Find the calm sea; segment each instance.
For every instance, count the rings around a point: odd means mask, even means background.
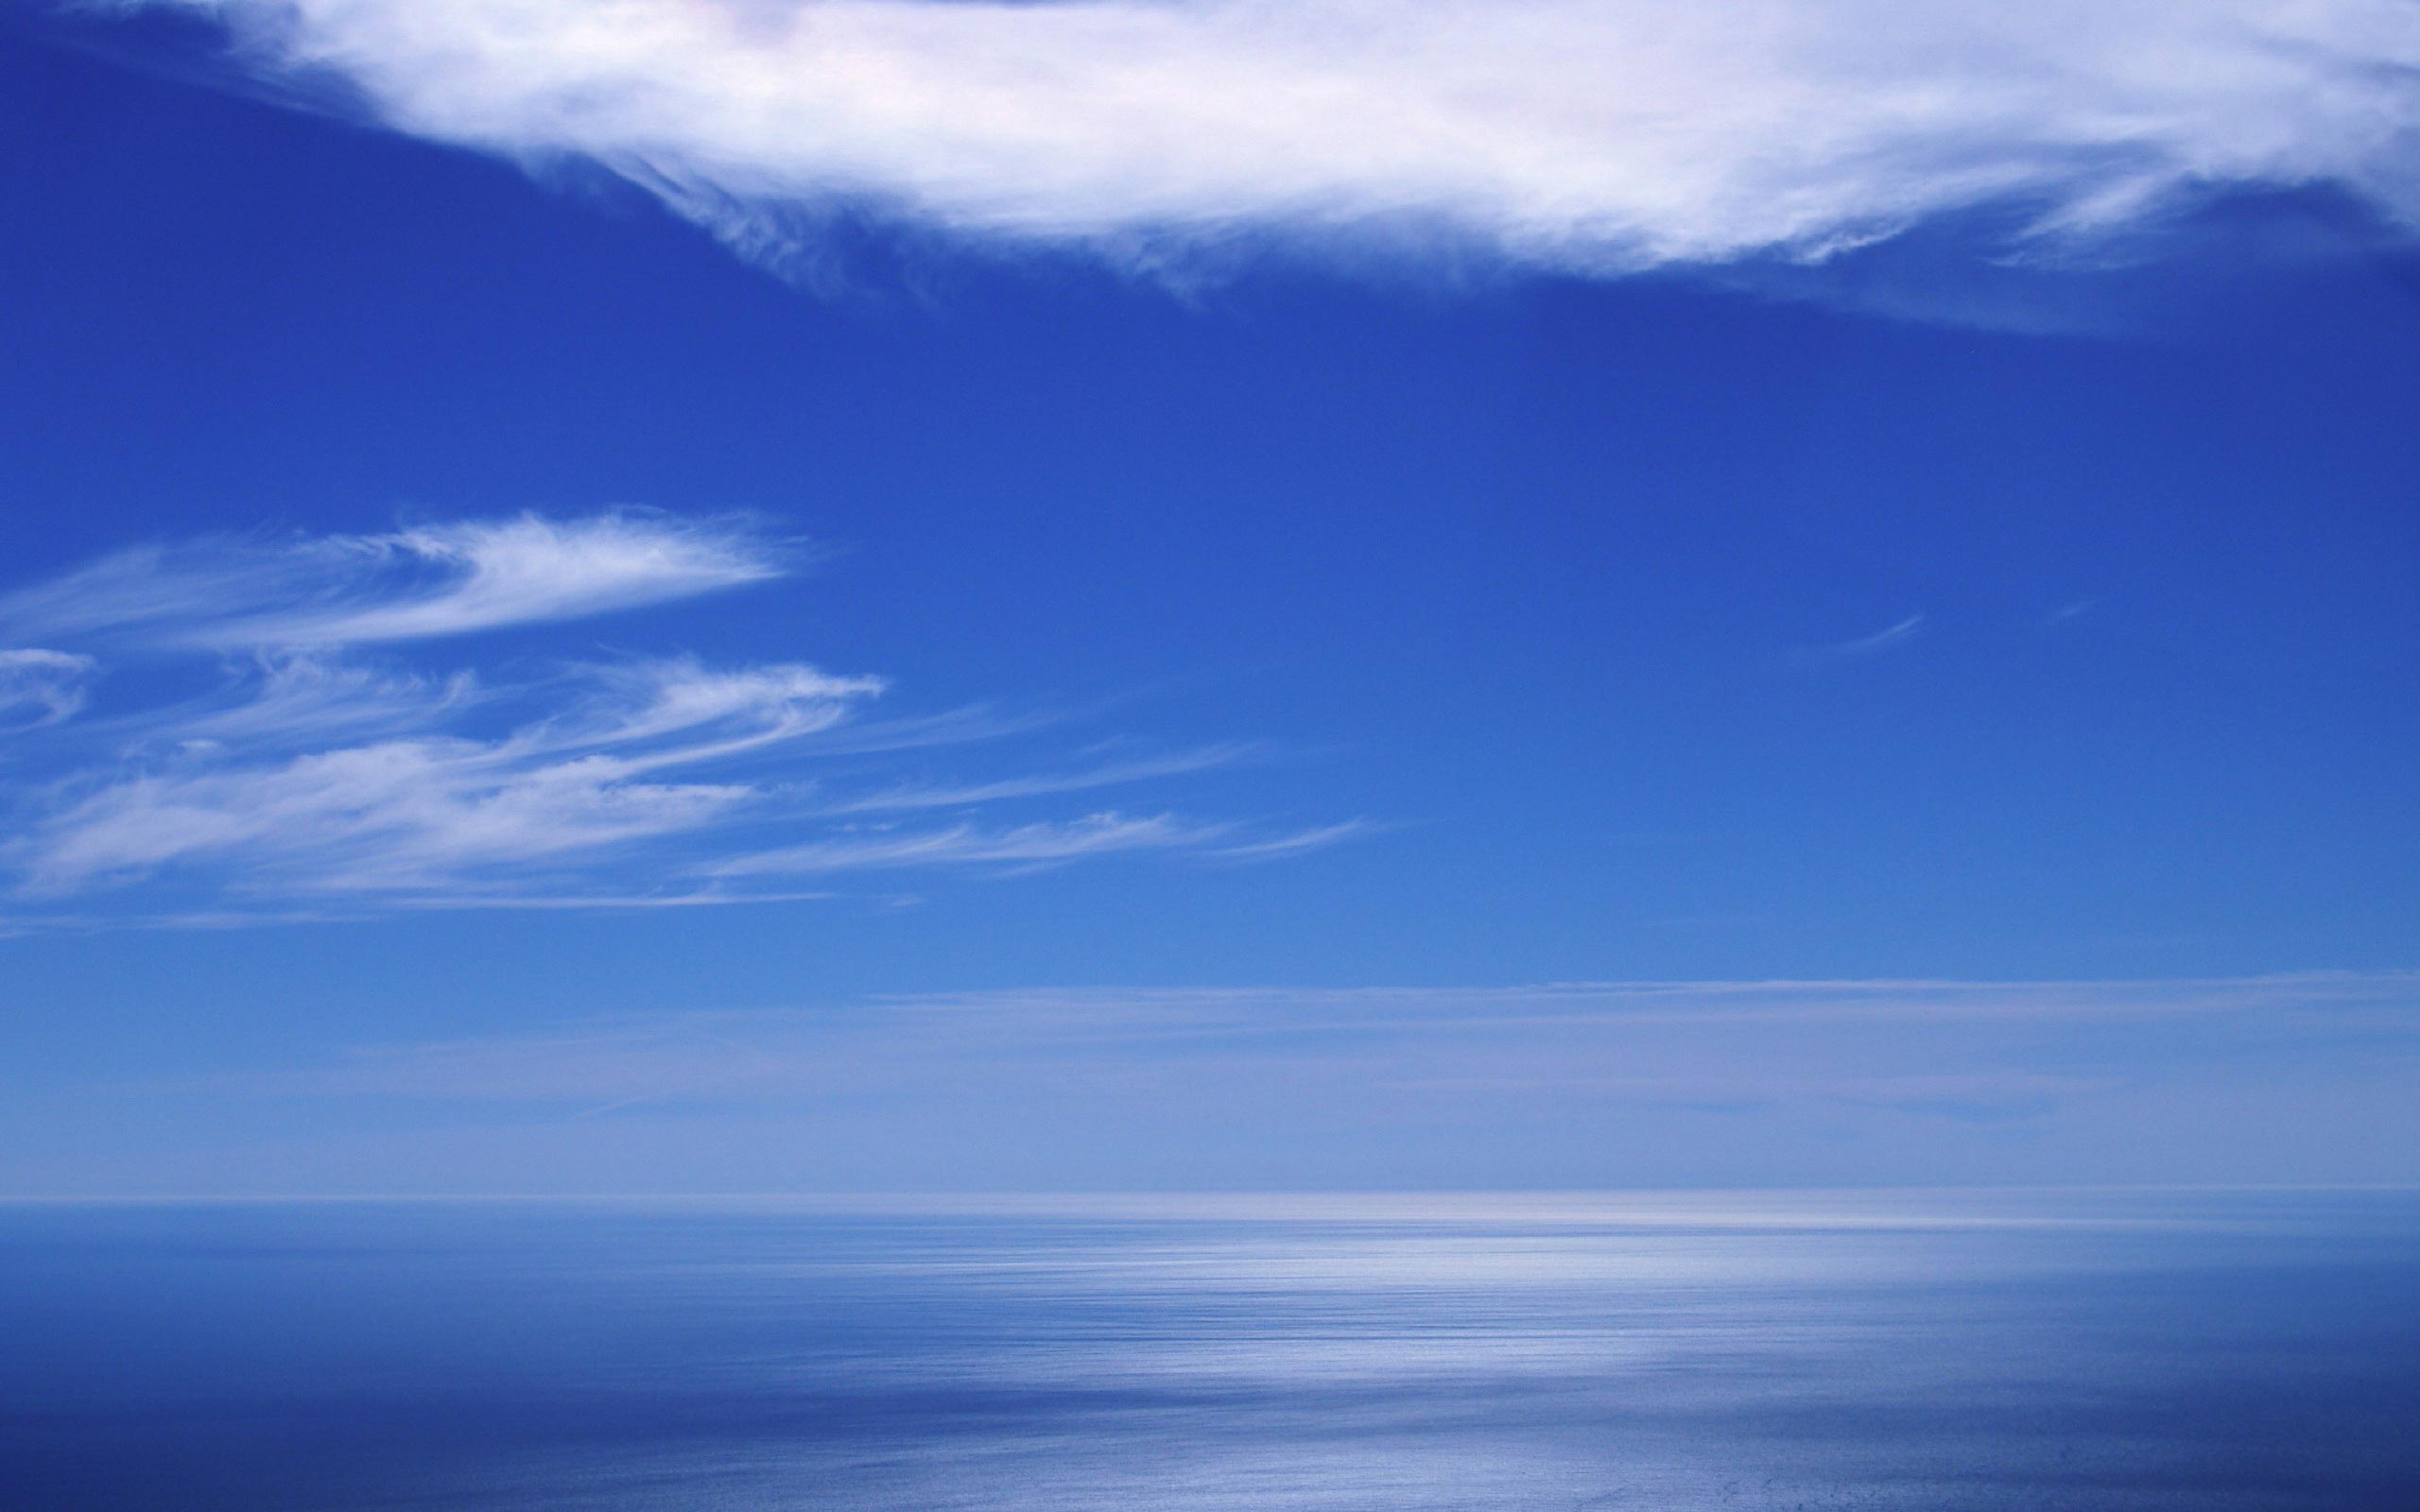
[[[1474,1509],[2420,1509],[2420,1198],[2400,1193],[1993,1194],[1187,1198],[961,1202],[631,1201],[0,1205],[0,1504],[10,1512],[643,1509],[1142,1509],[1146,1512]]]

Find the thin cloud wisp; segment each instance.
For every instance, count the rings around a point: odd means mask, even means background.
[[[624,511],[588,518],[457,522],[380,535],[201,543],[129,552],[0,598],[1,870],[15,900],[0,919],[21,927],[94,900],[145,900],[158,918],[226,919],[338,908],[684,904],[798,898],[800,879],[910,868],[1026,869],[1132,851],[1233,853],[1240,847],[1298,848],[1342,832],[1281,832],[1167,813],[1033,815],[1033,799],[1206,771],[1250,747],[1229,745],[1086,767],[987,772],[939,782],[899,769],[908,753],[1031,733],[1017,722],[964,714],[867,720],[888,682],[788,660],[723,666],[682,655],[548,662],[480,656],[484,634],[662,605],[780,576],[795,554],[744,524]],[[405,654],[424,640],[465,648],[452,667],[414,664]],[[948,817],[917,829],[873,816],[943,810]],[[94,699],[95,680],[128,670],[124,696]]]

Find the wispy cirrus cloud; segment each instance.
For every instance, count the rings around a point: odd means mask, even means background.
[[[529,162],[584,160],[639,184],[752,257],[796,265],[816,260],[819,224],[835,212],[866,213],[969,242],[1079,247],[1132,266],[1212,261],[1250,245],[1347,243],[1595,274],[1771,256],[1810,260],[1978,206],[2015,209],[2022,241],[2099,245],[2199,199],[2234,191],[2323,186],[2408,228],[2420,216],[2420,183],[2408,169],[2420,134],[2420,14],[2402,0],[2157,0],[2116,7],[2084,0],[1810,0],[1727,5],[1646,0],[124,0],[214,17],[238,38],[237,61],[271,80],[338,82],[391,129]]]
[[[1121,852],[1182,850],[1222,861],[1251,862],[1322,848],[1372,832],[1371,821],[1357,819],[1269,834],[1231,823],[1189,820],[1172,814],[1135,815],[1105,810],[1074,818],[999,827],[968,822],[938,828],[888,827],[732,857],[711,868],[716,877],[788,876],[942,864],[1029,867]]]
[[[909,783],[871,758],[1028,731],[961,712],[877,722],[865,716],[888,684],[790,661],[718,667],[683,655],[483,668],[480,634],[666,603],[775,576],[796,554],[745,524],[627,511],[562,521],[533,516],[427,525],[386,535],[211,541],[130,552],[0,598],[0,634],[95,647],[0,651],[0,714],[14,714],[0,861],[23,909],[60,911],[95,897],[164,897],[174,918],[290,917],[300,907],[701,903],[797,896],[795,878],[917,867],[1032,867],[1122,851],[1211,851],[1288,838],[1236,822],[1111,815],[990,817],[1019,801],[1207,769],[1244,747],[1224,747],[1098,766]],[[83,689],[107,655],[140,669],[128,700],[88,709]],[[922,831],[874,828],[855,815],[947,807],[958,814]],[[403,659],[409,643],[465,644],[471,664],[434,668]]]
[[[837,806],[832,812],[847,814],[957,808],[1009,799],[1041,796],[1129,783],[1214,768],[1252,757],[1255,748],[1244,744],[1228,744],[1099,764],[1061,772],[1033,773],[971,784],[950,785],[912,784],[856,796]]]
[[[769,802],[773,795],[754,782],[674,779],[836,723],[880,684],[788,665],[721,675],[678,661],[596,670],[537,719],[487,739],[448,732],[431,721],[380,740],[300,750],[265,761],[211,738],[182,735],[170,748],[42,816],[13,848],[27,890],[41,896],[71,893],[198,861],[242,869],[247,891],[273,887],[357,894],[514,886],[528,874],[645,841],[692,833]],[[448,712],[441,698],[422,706],[432,716]]]
[[[762,581],[782,574],[790,550],[741,519],[691,520],[628,509],[569,521],[526,516],[423,525],[389,533],[268,540],[219,537],[173,547],[150,546],[113,555],[60,579],[0,596],[0,622],[10,633],[41,637],[83,635],[187,649],[311,650],[460,635],[516,625],[580,618]]]
[[[1846,640],[1799,647],[1790,652],[1790,660],[1802,665],[1857,659],[1879,654],[1909,644],[1924,633],[1927,621],[1922,611],[1910,614],[1874,633]]]
[[[1172,815],[1131,816],[1108,810],[1069,820],[1044,821],[1002,828],[965,823],[937,829],[880,831],[849,834],[734,857],[715,865],[717,876],[793,875],[947,863],[976,863],[1026,866],[1123,851],[1210,848],[1234,835],[1232,825],[1189,822]]]

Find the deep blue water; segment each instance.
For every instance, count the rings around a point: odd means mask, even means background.
[[[1077,1508],[1214,1509],[2083,1509],[2420,1508],[2420,1199],[2409,1194],[2145,1194],[1221,1199],[837,1207],[786,1201],[0,1204],[0,1504],[10,1512],[640,1509]]]

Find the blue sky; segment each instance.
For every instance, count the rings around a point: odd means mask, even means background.
[[[2409,399],[2420,387],[2419,22],[2386,3],[2030,10],[1817,1],[1749,14],[1659,5],[830,6],[163,3],[91,9],[16,5],[0,26],[0,966],[8,982],[0,1190],[255,1191],[2411,1179],[2420,625]]]

